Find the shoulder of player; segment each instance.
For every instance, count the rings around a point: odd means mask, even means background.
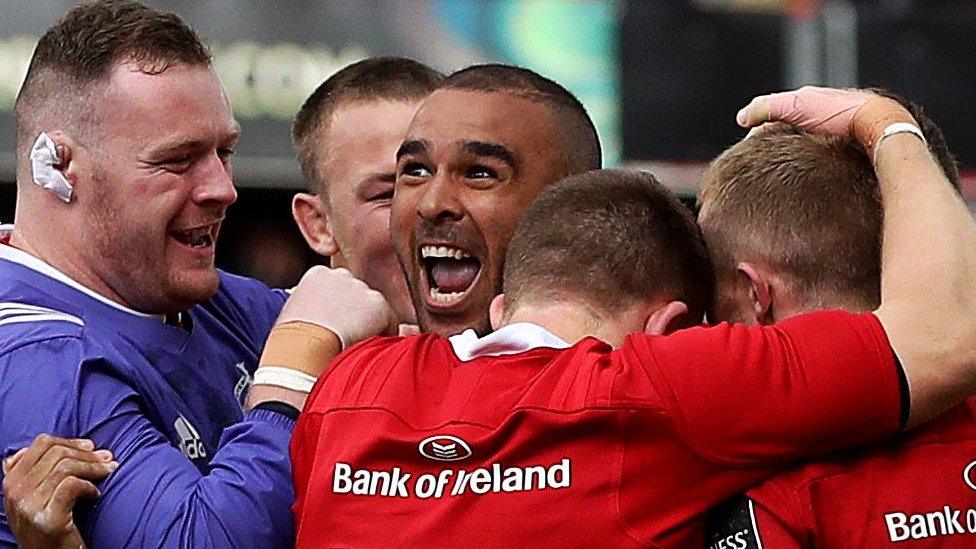
[[[279,310],[287,298],[287,293],[283,290],[272,289],[263,283],[255,279],[231,274],[223,271],[218,271],[219,285],[217,294],[202,306],[206,308],[226,308],[230,307],[247,312],[255,306],[262,306]]]
[[[446,357],[451,356],[449,341],[432,333],[402,337],[372,337],[354,345],[342,352],[329,366],[318,382],[305,407],[305,411],[315,413],[346,405],[350,394],[359,394],[363,388],[384,385],[389,381],[391,374],[398,371],[413,377],[416,366],[422,366],[421,357],[426,364],[432,353]]]
[[[127,361],[119,355],[118,338],[119,330],[102,319],[92,317],[92,313],[72,303],[47,295],[39,295],[25,298],[21,295],[12,296],[8,291],[7,295],[0,294],[0,371],[6,370],[7,375],[17,372],[38,376],[52,382],[77,376],[85,365],[98,364],[101,369],[119,369]],[[112,367],[117,362],[118,368]]]
[[[54,340],[81,340],[85,332],[85,324],[83,312],[78,308],[52,298],[42,299],[26,299],[0,295],[0,357],[26,346],[36,345],[42,342]]]
[[[363,360],[381,355],[389,353],[398,354],[434,349],[450,350],[450,344],[448,339],[432,333],[423,333],[405,336],[373,336],[351,346],[342,353],[341,357],[352,359]]]
[[[215,324],[232,331],[252,342],[258,353],[288,296],[284,290],[272,289],[257,280],[230,274],[222,271],[218,271],[220,283],[218,291],[212,298],[192,309],[191,315],[196,319],[207,318]]]
[[[331,364],[325,375],[327,377],[339,375],[366,376],[374,374],[378,370],[386,370],[419,365],[419,358],[432,352],[443,352],[449,350],[450,346],[446,339],[433,334],[421,334],[417,335],[389,337],[385,336],[375,336],[353,345],[341,353]]]

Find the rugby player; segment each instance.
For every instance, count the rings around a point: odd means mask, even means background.
[[[779,127],[742,140],[715,160],[702,179],[700,220],[716,268],[717,290],[712,320],[770,324],[809,311],[823,309],[874,310],[880,303],[882,208],[878,196],[878,183],[868,159],[856,147],[830,136],[807,134]],[[973,398],[895,440],[866,449],[846,452],[783,474],[720,507],[710,518],[708,546],[717,549],[772,547],[876,547],[913,540],[942,547],[971,547],[976,529],[976,490],[970,465],[976,457],[976,429]],[[939,128],[914,104],[906,103],[949,182],[958,187],[958,171]],[[798,210],[817,215],[796,215]]]
[[[331,259],[331,266],[348,268],[351,273],[382,293],[393,307],[402,323],[416,322],[405,281],[389,239],[389,211],[395,174],[395,153],[421,100],[433,90],[443,77],[431,68],[410,59],[382,57],[364,60],[348,66],[331,76],[306,100],[293,125],[293,137],[302,170],[310,192],[297,194],[293,202],[293,215],[309,246],[315,251]],[[74,500],[60,499],[44,517],[46,523],[68,524]],[[99,481],[108,472],[88,465],[98,460],[92,449],[87,461],[79,461],[81,480]],[[36,444],[49,450],[56,445],[70,446],[77,450],[90,447],[90,442],[72,441],[46,436]],[[49,502],[55,488],[46,483],[51,493],[46,498],[41,489],[32,490],[31,497],[38,501]],[[28,538],[37,537],[38,532],[28,533],[27,524],[22,524],[20,530]],[[11,478],[14,483],[19,472],[29,475],[33,471],[20,467]],[[86,453],[75,451],[76,458]]]
[[[293,440],[299,546],[338,545],[441,544],[462,539],[479,545],[502,546],[541,540],[553,545],[688,546],[702,543],[704,511],[730,493],[770,474],[782,461],[888,434],[923,421],[973,392],[973,304],[955,297],[976,290],[976,264],[964,251],[976,244],[976,225],[918,137],[900,132],[913,120],[897,103],[865,93],[807,90],[757,99],[739,118],[749,126],[775,118],[818,129],[856,138],[874,155],[885,208],[882,303],[874,313],[819,312],[796,316],[773,327],[723,325],[679,331],[666,338],[628,332],[664,333],[694,321],[707,301],[703,247],[688,213],[645,177],[603,172],[582,175],[547,189],[521,222],[509,250],[504,295],[493,301],[491,318],[498,331],[481,339],[472,331],[447,340],[436,335],[369,341],[336,360],[315,389]],[[920,265],[943,273],[935,281],[917,278]]]
[[[452,163],[434,185],[419,187],[413,183],[414,192],[398,193],[401,210],[414,214],[419,219],[401,219],[401,225],[423,238],[436,231],[447,231],[449,238],[481,243],[473,254],[480,272],[482,259],[487,265],[483,277],[476,273],[477,279],[500,279],[501,258],[480,252],[490,246],[493,253],[502,254],[516,219],[540,188],[567,174],[600,166],[599,142],[594,126],[580,103],[561,86],[525,69],[495,65],[472,67],[455,73],[422,119],[413,143],[438,145],[439,161]],[[315,153],[307,147],[321,141],[313,132],[324,129],[315,115],[332,107],[326,92],[333,91],[327,82],[319,97],[312,96],[295,123],[295,138],[307,179],[318,182],[321,172],[314,169]],[[320,202],[296,198],[295,214],[309,243],[320,253],[331,251],[318,222],[325,220],[314,209]],[[466,305],[458,302],[452,307],[434,307],[433,316],[458,324],[445,328],[453,334],[482,320],[487,323],[486,313],[458,318],[454,313]],[[374,93],[366,79],[351,73],[352,83],[339,81],[350,97],[366,97]],[[441,265],[436,274],[458,274],[451,257],[424,261]],[[495,291],[481,291],[465,301],[482,303],[479,307],[484,312]],[[448,114],[445,120],[432,120],[434,111]],[[549,137],[554,131],[564,136],[553,144]],[[381,289],[395,285],[367,280]],[[473,185],[481,185],[481,191],[473,196]],[[408,314],[398,306],[402,319]],[[429,295],[427,288],[415,294]],[[395,288],[384,292],[395,296]],[[355,269],[355,261],[346,264]],[[450,139],[452,130],[458,137]],[[438,243],[452,244],[450,239]]]
[[[96,545],[225,546],[243,541],[260,546],[288,546],[292,537],[290,468],[286,450],[294,420],[306,394],[290,383],[266,376],[247,392],[262,344],[285,298],[256,282],[215,271],[212,254],[225,208],[236,199],[228,161],[240,131],[199,37],[176,17],[131,2],[101,1],[74,7],[40,39],[16,104],[18,143],[16,226],[7,245],[0,246],[0,333],[0,452],[3,456],[5,502],[15,502],[0,519],[0,545],[14,544],[9,527],[28,525],[27,546],[79,545],[83,539]],[[365,306],[386,307],[380,296],[346,273],[338,273],[343,297],[366,297]],[[60,523],[42,522],[54,510],[79,497],[100,494],[98,507],[86,506]],[[64,445],[47,436],[22,451],[39,432],[75,439]],[[337,273],[318,269],[306,276],[313,287],[320,274],[332,280]],[[98,489],[87,481],[114,471]]]
[[[322,83],[304,103],[293,124],[293,140],[309,193],[297,193],[293,200],[293,215],[308,245],[316,252],[331,259],[331,266],[345,268],[383,294],[404,323],[415,323],[415,314],[403,274],[390,241],[390,211],[395,180],[396,152],[421,101],[437,87],[443,77],[433,69],[413,60],[393,57],[370,58],[347,66]]]
[[[408,130],[407,137],[397,152],[397,180],[391,215],[392,239],[404,271],[421,331],[449,336],[473,327],[480,335],[489,332],[488,304],[500,292],[505,251],[519,217],[542,189],[565,176],[601,167],[601,150],[595,127],[580,102],[562,86],[527,69],[492,64],[474,66],[453,73],[421,105]]]
[[[448,237],[484,243],[474,255],[485,259],[484,279],[500,279],[501,258],[484,257],[480,250],[489,246],[502,254],[516,219],[542,186],[552,183],[562,175],[600,166],[599,141],[594,127],[582,105],[564,88],[528,70],[497,65],[476,66],[454,74],[431,107],[448,117],[442,121],[432,120],[433,112],[429,108],[413,142],[441,146],[439,161],[451,162],[449,178],[437,177],[437,184],[397,194],[401,209],[419,216],[401,223],[422,238],[435,231],[448,231]],[[351,97],[367,97],[375,92],[365,77],[353,73],[345,84],[340,74],[336,87],[325,83],[319,98],[313,97],[296,120],[295,137],[306,178],[315,182],[320,175],[312,166],[316,156],[306,147],[318,141],[309,131],[324,129],[313,125],[318,111],[334,107],[326,96],[334,87],[353,88],[342,92]],[[316,222],[324,220],[311,210],[317,205],[303,197],[296,200],[295,214],[309,243],[321,253],[330,251]],[[458,324],[445,328],[453,334],[478,322],[454,315],[464,304],[455,304],[454,308],[434,307],[434,317],[446,316],[446,322]],[[456,273],[451,258],[441,259],[437,275]],[[496,292],[474,293],[473,299],[481,299],[480,309],[487,311],[488,301]],[[395,295],[395,284],[366,280],[389,295]],[[565,136],[553,145],[547,135],[556,130]],[[472,196],[472,184],[482,186],[478,196]],[[398,306],[402,319],[408,314]],[[433,221],[425,218],[433,210]],[[457,110],[459,98],[464,108]],[[452,130],[459,138],[449,138]],[[498,162],[507,162],[501,170]],[[439,263],[435,258],[426,263]]]

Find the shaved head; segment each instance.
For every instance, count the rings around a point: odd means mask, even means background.
[[[157,11],[134,2],[111,0],[84,3],[70,10],[41,37],[33,54],[25,80],[18,95],[15,108],[19,164],[26,169],[26,158],[33,141],[41,131],[60,129],[70,132],[75,139],[84,141],[100,121],[97,97],[104,93],[113,68],[129,61],[146,74],[160,74],[175,64],[210,67],[211,58],[201,39],[174,14]],[[18,173],[19,179],[28,175]]]
[[[602,168],[602,157],[599,139],[595,126],[582,104],[574,95],[561,85],[528,69],[500,64],[485,64],[471,66],[451,74],[444,83],[443,88],[490,93],[510,94],[542,103],[551,108],[556,117],[559,133],[557,137],[565,166],[565,175],[579,173]]]

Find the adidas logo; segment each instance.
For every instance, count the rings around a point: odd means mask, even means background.
[[[207,452],[205,447],[197,430],[180,414],[173,425],[179,437],[179,448],[190,460],[205,458],[207,457]]]

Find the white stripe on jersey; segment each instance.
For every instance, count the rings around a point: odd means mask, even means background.
[[[28,313],[37,312],[41,313],[54,312],[63,312],[52,309],[29,304],[13,302],[0,302],[0,315],[7,313],[15,313],[19,312]]]
[[[73,315],[59,311],[34,305],[12,302],[2,302],[0,305],[0,326],[10,324],[29,322],[56,321],[63,321],[73,323],[84,327],[84,322],[79,318]]]
[[[0,326],[11,324],[31,322],[62,321],[84,326],[82,319],[69,315],[50,315],[42,314],[40,315],[19,316],[17,317],[7,318],[0,320]]]
[[[23,266],[75,289],[105,304],[117,309],[136,316],[148,318],[156,318],[161,322],[165,322],[165,315],[157,315],[139,312],[128,308],[90,289],[43,261],[25,252],[11,246],[0,244],[0,258]]]

